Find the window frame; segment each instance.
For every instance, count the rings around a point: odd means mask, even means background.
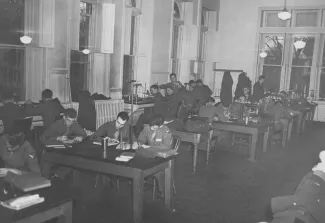
[[[322,16],[321,11],[320,9],[314,9],[306,10],[308,9],[304,9],[302,10],[291,10],[293,11],[292,16],[292,20],[291,27],[302,28],[312,28],[321,27]],[[297,26],[296,21],[297,23],[297,15],[300,13],[307,13],[309,12],[316,12],[317,14],[316,23],[317,21],[316,26]]]

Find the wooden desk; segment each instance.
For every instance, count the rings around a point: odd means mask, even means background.
[[[0,215],[1,223],[39,223],[43,222],[59,217],[59,223],[72,223],[72,213],[73,203],[71,195],[71,191],[64,187],[58,187],[52,186],[52,187],[44,189],[31,192],[30,194],[39,194],[40,196],[45,198],[44,202],[18,211],[8,209],[0,206]],[[3,190],[1,187],[1,192]]]
[[[196,171],[197,162],[198,150],[198,143],[200,142],[201,134],[196,133],[184,132],[173,130],[171,128],[171,132],[173,136],[176,136],[180,138],[182,140],[180,141],[192,143],[194,145],[193,152],[193,163],[192,167],[193,169],[193,173],[197,172]],[[207,155],[207,163],[208,163],[210,147],[209,143],[208,142]]]
[[[225,131],[238,133],[247,134],[251,135],[252,137],[249,155],[249,160],[251,161],[255,161],[256,159],[256,149],[258,140],[258,136],[263,133],[263,151],[266,152],[268,144],[269,136],[269,134],[271,123],[251,124],[247,125],[239,123],[229,123],[215,122],[212,124],[212,128],[213,128],[220,131]]]
[[[165,207],[171,210],[173,193],[172,194],[173,182],[173,176],[174,156],[166,159],[160,158],[146,158],[139,156],[137,156],[129,162],[123,162],[115,161],[115,158],[119,156],[123,151],[117,150],[113,147],[107,147],[107,158],[102,158],[103,148],[102,148],[87,141],[73,146],[72,148],[63,149],[46,149],[43,155],[42,163],[43,168],[42,169],[44,173],[49,172],[50,165],[46,164],[52,163],[66,166],[74,168],[92,171],[105,174],[112,174],[118,176],[130,178],[133,180],[133,221],[136,223],[140,223],[142,220],[144,196],[144,178],[151,176],[156,173],[161,171],[165,171]]]
[[[283,118],[280,120],[283,125],[283,129],[282,134],[283,134],[282,139],[282,147],[286,146],[287,142],[289,142],[291,140],[292,128],[293,120],[291,119],[287,119]]]

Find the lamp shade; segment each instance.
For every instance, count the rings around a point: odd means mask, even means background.
[[[89,54],[90,52],[90,50],[89,49],[86,49],[82,50],[82,53],[85,54]]]
[[[267,57],[267,53],[264,51],[262,52],[258,55],[262,58],[263,58]]]
[[[303,40],[299,40],[293,43],[293,45],[294,45],[296,49],[302,49],[306,46],[306,42],[302,41]]]
[[[278,18],[280,18],[282,20],[287,20],[291,18],[291,13],[286,10],[283,11],[278,13]]]
[[[32,40],[32,38],[28,36],[24,36],[20,37],[21,42],[24,44],[30,44]]]

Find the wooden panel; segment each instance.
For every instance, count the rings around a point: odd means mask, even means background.
[[[182,37],[181,45],[181,49],[180,58],[183,59],[192,60],[196,60],[197,58],[197,54],[198,34],[198,29],[196,26],[192,25],[190,26],[185,26],[181,27]]]
[[[92,93],[96,93],[96,92],[100,94],[105,94],[105,77],[104,79],[105,73],[105,55],[100,53],[94,53],[93,58],[93,75],[92,73],[93,81],[93,88],[91,92]],[[108,88],[109,84],[107,87]]]
[[[70,98],[70,94],[69,90],[70,88],[67,75],[68,75],[68,71],[65,69],[51,69],[49,73],[49,87],[53,92],[53,97],[56,98],[56,97],[62,102],[68,102]]]
[[[180,76],[179,80],[184,83],[190,82],[189,81],[190,76],[191,72],[190,69],[191,61],[189,60],[179,60],[179,69],[180,75],[178,76]]]
[[[208,14],[208,29],[211,30],[216,31],[217,29],[217,12],[215,11],[209,11]]]
[[[153,34],[152,30],[154,19],[153,20],[154,12],[153,13],[154,2],[151,0],[143,0],[143,2],[141,10],[141,14],[139,17],[139,28],[138,49],[138,55],[141,56],[149,56],[150,53],[152,49],[151,46]]]
[[[35,47],[28,47],[26,50],[26,76],[25,80],[26,86],[25,85],[26,93],[26,99],[32,99],[37,100],[41,99],[41,93],[45,86],[42,81],[43,75],[43,66],[44,60],[43,51],[41,48]]]
[[[217,55],[219,54],[215,52],[218,52],[218,34],[216,31],[212,31],[208,30],[210,31],[206,32],[206,61],[217,62]]]
[[[132,12],[132,8],[126,8],[125,11],[125,18],[124,35],[124,53],[125,55],[129,55],[131,54],[130,50],[131,38],[131,22]]]
[[[41,0],[40,2],[39,15],[40,13],[39,24],[39,46],[44,47],[54,47],[54,34],[55,8],[55,4],[54,0],[49,0],[45,1]]]
[[[114,49],[114,36],[115,16],[115,4],[111,4],[105,3],[102,6],[102,22],[101,43],[101,52],[104,53],[113,53]]]
[[[80,0],[71,0],[70,3],[70,17],[69,15],[70,21],[70,49],[73,50],[79,50],[79,41],[80,23]]]

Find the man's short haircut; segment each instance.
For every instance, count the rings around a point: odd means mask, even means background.
[[[76,110],[72,108],[68,108],[67,110],[66,108],[64,113],[66,117],[67,116],[69,118],[73,118],[73,119],[77,118],[77,111]]]
[[[204,82],[200,79],[199,78],[196,82],[197,84],[202,83]]]
[[[149,121],[149,125],[151,126],[155,126],[155,125],[159,126],[163,125],[164,121],[164,117],[160,115],[155,115],[151,117]]]
[[[191,84],[195,84],[197,83],[193,80],[190,80],[189,82],[190,86]]]
[[[266,78],[265,75],[261,75],[260,77],[259,75],[259,80],[265,79]]]
[[[14,99],[14,95],[13,91],[12,91],[8,89],[6,89],[6,90],[2,92],[3,101],[4,100],[9,100]]]
[[[174,90],[172,86],[168,86],[167,85],[166,90],[169,89]]]
[[[264,94],[264,97],[268,97],[271,96],[271,93],[268,93],[268,92]]]
[[[209,103],[215,103],[215,99],[213,97],[209,97],[207,101]]]
[[[119,112],[117,116],[117,119],[120,118],[124,121],[128,121],[129,117],[128,113],[124,111],[120,112]]]
[[[152,89],[150,88],[154,89],[158,90],[159,88],[160,87],[156,84],[153,85],[149,88]]]
[[[173,76],[177,77],[178,76],[174,73],[172,73],[168,76],[171,78]]]
[[[42,98],[47,99],[51,99],[53,97],[53,93],[52,90],[48,89],[46,89],[42,91]]]

